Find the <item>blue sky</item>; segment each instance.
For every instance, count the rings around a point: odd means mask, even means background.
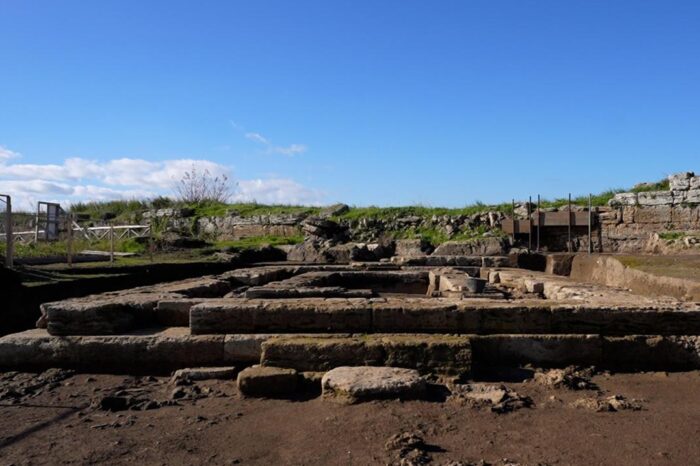
[[[239,183],[238,198],[263,201],[392,205],[415,204],[458,206],[476,201],[498,202],[540,193],[546,197],[593,192],[659,178],[674,172],[700,168],[700,1],[525,1],[263,1],[46,1],[0,0],[0,188],[24,199],[78,200],[170,193],[168,183],[195,160],[215,172],[228,171]]]

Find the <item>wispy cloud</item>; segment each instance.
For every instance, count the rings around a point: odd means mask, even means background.
[[[260,134],[259,133],[251,132],[247,132],[249,133],[245,133],[245,137],[250,140],[266,145],[269,145],[270,143],[267,139]]]
[[[0,160],[6,160],[20,157],[20,154],[11,150],[8,149],[2,146],[0,146]]]
[[[21,209],[32,209],[38,200],[58,202],[66,206],[79,201],[99,201],[117,199],[151,198],[160,195],[174,195],[174,184],[194,166],[199,170],[207,170],[214,176],[225,174],[233,179],[230,168],[215,162],[203,159],[173,159],[154,161],[137,158],[123,158],[100,161],[76,157],[64,159],[61,163],[47,164],[17,163],[14,159],[20,157],[17,153],[5,148],[0,149],[0,192],[11,194],[15,206]],[[249,201],[254,200],[264,203],[299,203],[320,204],[324,197],[322,192],[304,186],[291,179],[275,177],[267,179],[238,180],[233,196],[233,200]]]
[[[240,125],[233,121],[230,121],[231,126],[237,131],[243,133],[245,138],[250,140],[262,146],[265,153],[274,154],[279,154],[288,156],[292,156],[304,153],[308,150],[308,146],[304,144],[295,143],[284,146],[275,145],[270,139],[257,132],[247,131]]]

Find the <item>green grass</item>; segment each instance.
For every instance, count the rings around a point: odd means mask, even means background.
[[[387,233],[395,239],[421,239],[435,246],[437,246],[447,241],[469,241],[478,239],[483,237],[486,232],[496,236],[503,236],[502,230],[492,229],[484,226],[480,226],[472,229],[467,229],[454,234],[450,237],[441,229],[434,227],[414,227]]]
[[[301,243],[304,239],[302,235],[288,236],[271,236],[263,236],[243,238],[238,240],[219,241],[215,243],[215,247],[219,249],[229,249],[238,250],[256,248],[267,245],[271,246],[292,245]]]
[[[665,231],[667,232],[662,232],[658,233],[659,237],[664,240],[671,241],[680,239],[686,236],[687,236],[687,234],[683,232],[671,231]]]
[[[635,193],[655,191],[668,191],[670,188],[670,183],[668,179],[663,179],[659,181],[654,183],[641,183],[633,187],[630,191]]]
[[[66,241],[45,242],[41,241],[37,243],[29,244],[14,243],[14,256],[18,258],[30,258],[39,257],[62,256],[67,255],[68,245]],[[145,253],[147,249],[146,245],[138,243],[134,238],[115,240],[115,252],[123,252],[141,254]],[[83,250],[90,250],[109,251],[110,247],[107,240],[95,242],[89,242],[85,240],[75,240],[72,247],[73,254],[76,254]],[[4,242],[0,244],[0,255],[5,255],[6,245]]]

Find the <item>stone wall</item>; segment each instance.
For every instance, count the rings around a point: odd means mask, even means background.
[[[658,233],[673,232],[700,233],[700,177],[689,172],[669,176],[669,190],[665,191],[630,192],[617,194],[609,203],[609,207],[601,208],[599,214],[603,251],[608,252],[673,252],[665,249],[673,249],[693,251],[699,249],[689,242],[679,242],[676,248],[667,248],[673,245],[663,239]]]

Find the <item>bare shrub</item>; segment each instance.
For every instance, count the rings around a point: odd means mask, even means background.
[[[184,202],[189,203],[199,203],[207,201],[226,203],[231,196],[231,185],[228,176],[224,174],[214,176],[206,169],[202,170],[198,170],[196,166],[192,165],[191,169],[184,173],[176,185],[176,191],[179,199]]]

